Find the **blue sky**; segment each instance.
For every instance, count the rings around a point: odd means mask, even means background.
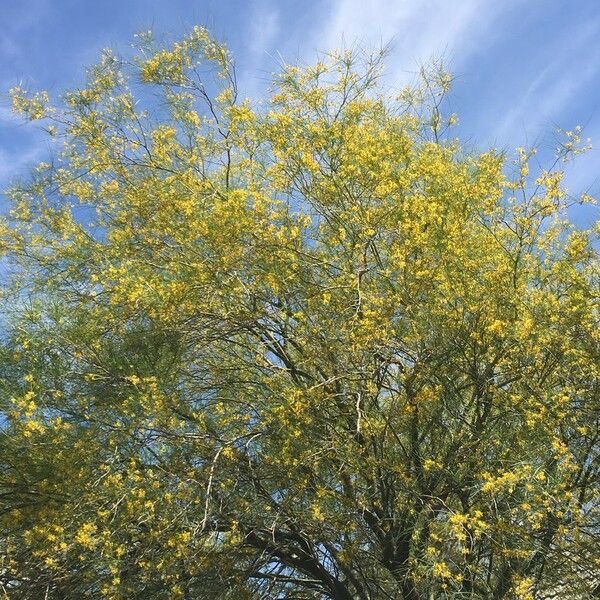
[[[600,196],[600,0],[307,0],[303,1],[278,0],[0,0],[0,188],[52,151],[43,136],[11,115],[6,91],[16,84],[49,91],[52,96],[81,82],[85,66],[94,63],[102,48],[109,46],[126,53],[135,32],[150,29],[173,38],[183,34],[196,24],[205,25],[234,50],[243,95],[259,96],[282,59],[286,62],[312,62],[317,50],[326,50],[359,41],[374,46],[391,40],[394,46],[386,65],[386,85],[399,87],[410,81],[419,64],[434,56],[445,56],[456,79],[450,103],[461,119],[457,133],[469,146],[511,148],[522,145],[539,145],[542,156],[554,147],[555,128],[571,129],[580,123],[596,147],[567,170],[567,182],[572,194],[587,190]],[[582,224],[598,218],[597,207],[574,212],[573,218]]]

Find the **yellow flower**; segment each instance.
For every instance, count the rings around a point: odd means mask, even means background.
[[[452,577],[452,573],[449,568],[446,562],[442,561],[434,564],[432,571],[433,576],[443,578],[448,578]]]
[[[91,549],[96,545],[98,541],[96,535],[97,527],[94,523],[88,522],[82,525],[79,529],[74,538],[76,542],[85,548]]]

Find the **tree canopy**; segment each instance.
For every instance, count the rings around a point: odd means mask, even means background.
[[[456,118],[443,110],[452,78],[440,68],[425,69],[412,87],[392,91],[381,77],[384,54],[349,50],[325,54],[312,66],[283,66],[267,101],[257,103],[240,97],[230,52],[200,27],[170,46],[143,34],[131,60],[106,51],[83,85],[52,104],[46,94],[12,90],[14,109],[42,125],[58,146],[52,163],[42,163],[7,192],[12,204],[0,227],[3,268],[0,424],[0,590],[6,598],[379,600],[591,598],[598,594],[600,562],[599,481],[600,368],[598,228],[576,229],[567,218],[569,205],[592,200],[572,197],[562,184],[562,164],[582,149],[580,129],[567,132],[550,169],[537,167],[533,149],[473,151],[451,136]]]

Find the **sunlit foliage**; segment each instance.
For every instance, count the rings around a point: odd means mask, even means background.
[[[598,469],[600,387],[599,272],[593,232],[573,229],[566,208],[590,197],[574,198],[561,185],[563,163],[582,149],[581,130],[566,133],[555,163],[547,170],[536,167],[533,150],[468,152],[451,135],[456,116],[443,110],[452,78],[434,64],[410,90],[392,90],[380,80],[384,55],[347,51],[325,55],[311,67],[282,67],[269,100],[257,105],[239,96],[231,54],[202,28],[195,28],[185,40],[170,46],[157,45],[150,34],[139,35],[136,58],[126,61],[108,51],[89,73],[87,85],[52,103],[46,94],[13,90],[14,109],[44,126],[57,145],[52,164],[44,164],[10,190],[11,208],[0,228],[4,264],[0,463],[0,591],[7,598],[201,599],[218,598],[377,600],[591,598],[600,568]]]

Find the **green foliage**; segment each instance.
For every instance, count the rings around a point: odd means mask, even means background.
[[[447,132],[457,117],[443,115],[443,99],[452,79],[440,69],[425,72],[419,85],[392,98],[379,84],[383,55],[332,53],[310,68],[285,67],[265,108],[239,100],[231,55],[200,27],[171,48],[157,47],[149,34],[140,35],[137,59],[128,63],[107,51],[86,84],[52,108],[46,95],[13,90],[14,107],[32,119],[45,119],[49,132],[64,143],[55,165],[40,164],[29,181],[11,189],[12,210],[1,228],[2,248],[13,275],[4,285],[5,329],[1,364],[0,587],[6,598],[135,598],[480,599],[591,598],[600,566],[598,482],[600,338],[598,325],[599,265],[592,232],[574,230],[564,215],[573,200],[562,187],[558,165],[579,150],[579,131],[570,132],[555,165],[530,177],[532,151],[520,149],[514,165],[500,152],[467,153]]]

